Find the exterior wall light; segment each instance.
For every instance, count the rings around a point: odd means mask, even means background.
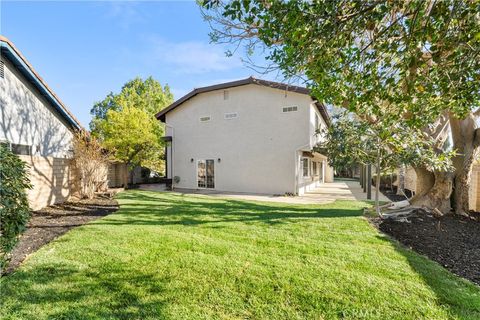
[[[221,162],[221,158],[218,158],[217,161],[218,162],[220,163]]]
[[[190,162],[193,163],[194,161],[193,157],[192,159],[191,157]]]

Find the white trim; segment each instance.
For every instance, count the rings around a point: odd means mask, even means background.
[[[301,175],[303,178],[307,178],[311,177],[311,170],[310,165],[311,167],[311,162],[309,158],[307,157],[303,157],[302,155],[301,160]],[[304,164],[304,160],[307,160],[307,175],[304,174],[304,168],[305,170]]]

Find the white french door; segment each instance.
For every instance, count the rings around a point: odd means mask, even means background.
[[[203,159],[197,161],[197,187],[200,188],[214,188],[215,186],[214,171],[214,161],[213,159],[209,159],[203,160]]]

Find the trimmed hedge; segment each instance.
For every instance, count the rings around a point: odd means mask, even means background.
[[[27,165],[22,161],[5,146],[0,144],[0,275],[8,263],[8,258],[9,254],[16,244],[19,236],[25,229],[31,215],[26,193],[26,189],[32,188],[28,178]]]

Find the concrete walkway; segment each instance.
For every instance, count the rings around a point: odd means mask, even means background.
[[[186,194],[199,194],[222,198],[228,198],[241,200],[260,201],[274,202],[296,204],[322,204],[334,202],[336,200],[366,200],[366,195],[361,188],[359,182],[355,181],[336,181],[332,183],[326,183],[302,196],[289,197],[287,196],[277,196],[266,194],[237,193],[231,192],[224,192],[213,190],[199,189],[201,190],[187,189],[175,189],[175,192]],[[380,193],[380,201],[389,201],[387,197]],[[372,201],[374,198],[374,190],[372,190]],[[148,190],[154,190],[151,186]]]

